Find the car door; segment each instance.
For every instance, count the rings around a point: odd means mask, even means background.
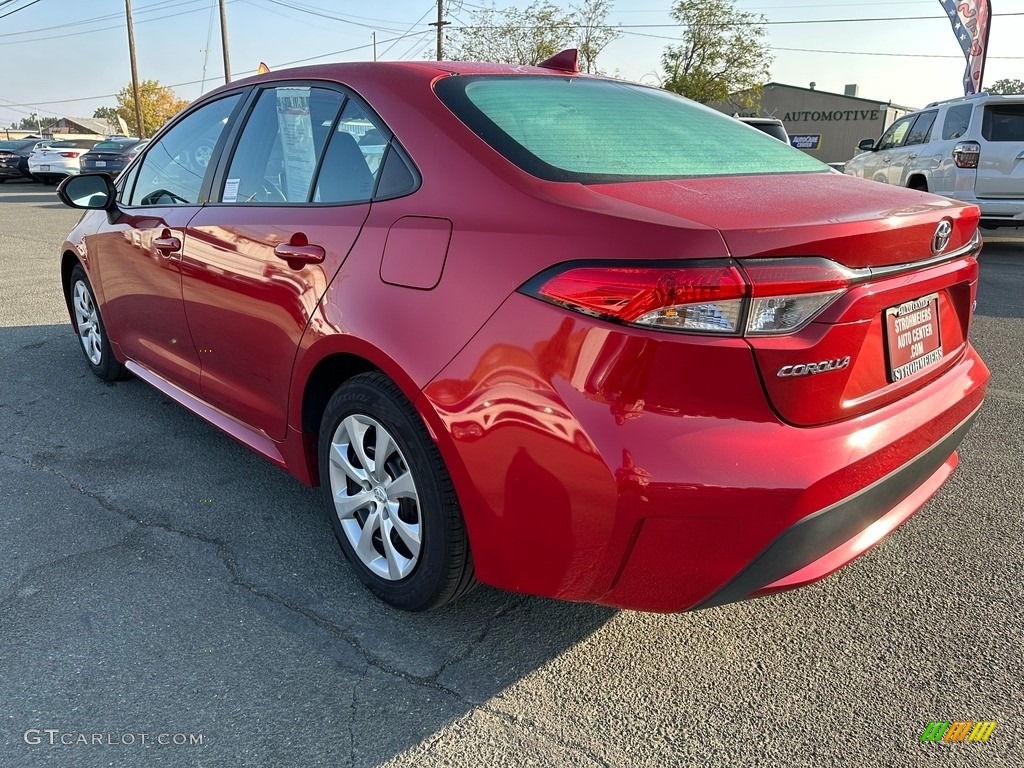
[[[883,134],[876,146],[876,150],[865,160],[863,177],[877,181],[889,183],[890,179],[890,165],[893,159],[894,151],[902,145],[911,125],[917,115],[910,115],[894,122]]]
[[[121,184],[118,216],[103,222],[96,234],[86,237],[87,247],[98,268],[101,281],[104,319],[111,338],[116,341],[121,354],[193,393],[199,393],[199,360],[184,314],[181,283],[181,257],[186,225],[202,206],[204,182],[210,161],[224,138],[224,129],[241,98],[237,92],[208,103],[189,113],[155,141]]]
[[[376,180],[377,157],[359,150],[358,138],[373,128],[386,132],[365,107],[341,89],[298,83],[265,86],[252,96],[245,121],[238,131],[233,152],[224,156],[214,183],[214,202],[200,211],[187,226],[183,291],[186,315],[202,361],[202,395],[206,401],[279,441],[286,435],[287,403],[292,367],[301,338],[311,314],[354,243],[368,214]]]
[[[915,176],[924,174],[933,164],[932,156],[926,150],[925,146],[929,140],[938,110],[930,110],[918,114],[907,131],[905,139],[902,145],[891,150],[891,157],[888,167],[888,182],[895,185],[908,186],[910,179]]]

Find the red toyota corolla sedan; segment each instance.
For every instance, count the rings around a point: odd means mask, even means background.
[[[135,375],[324,494],[328,517],[356,575],[383,600],[410,611],[442,606],[480,581],[508,590],[660,612],[715,606],[816,581],[855,558],[916,512],[953,472],[959,444],[983,400],[989,373],[968,339],[978,277],[979,209],[947,199],[843,176],[758,130],[663,90],[577,73],[571,52],[536,67],[447,62],[339,64],[287,70],[232,83],[201,98],[163,129],[117,180],[84,174],[61,184],[62,200],[88,211],[61,250],[61,277],[71,318],[90,368],[105,381]]]

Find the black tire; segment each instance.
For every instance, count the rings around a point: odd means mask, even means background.
[[[91,371],[99,378],[105,381],[115,381],[127,378],[130,373],[115,357],[112,351],[106,329],[96,302],[91,284],[81,264],[76,264],[72,271],[67,289],[67,297],[70,310],[72,325],[79,340],[79,346]],[[86,348],[86,344],[79,332],[79,313],[76,307],[76,292],[81,285],[87,294],[89,304],[93,311],[98,332],[98,340],[93,350],[94,354],[98,348],[98,359],[92,359]]]
[[[423,611],[438,608],[460,597],[476,585],[468,538],[452,481],[441,456],[414,407],[391,380],[379,372],[356,375],[338,388],[327,405],[321,423],[318,451],[321,483],[327,514],[340,545],[360,581],[384,602],[405,611]],[[419,534],[419,551],[410,572],[403,577],[386,578],[373,571],[363,560],[346,533],[335,504],[334,489],[347,482],[349,495],[360,492],[359,486],[344,476],[336,461],[332,477],[331,445],[340,434],[343,422],[353,416],[380,424],[398,449],[389,452],[391,470],[384,469],[393,476],[410,472],[417,496],[413,506]],[[364,451],[370,460],[377,428],[370,426],[363,435]],[[347,515],[349,525],[355,523],[365,531],[369,508]],[[378,561],[385,559],[381,525],[372,538]],[[389,533],[392,548],[401,543],[397,533]],[[383,504],[371,500],[366,503],[381,512]],[[368,480],[362,492],[367,494],[372,480]]]

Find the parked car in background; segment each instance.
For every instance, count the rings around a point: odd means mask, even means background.
[[[993,95],[982,93],[931,104],[894,122],[878,140],[864,139],[857,148],[862,152],[846,163],[846,174],[935,193],[979,206],[985,226],[1024,226],[1024,95]]]
[[[865,552],[919,510],[955,470],[957,448],[983,403],[989,372],[968,339],[979,274],[978,209],[957,201],[851,178],[721,113],[663,90],[578,72],[572,51],[536,67],[460,62],[382,62],[308,66],[235,81],[206,94],[169,122],[116,180],[90,173],[62,181],[59,199],[86,211],[59,251],[61,287],[86,366],[104,382],[134,375],[322,493],[326,515],[356,577],[394,607],[423,611],[454,599],[480,581],[513,591],[655,611],[703,608],[793,588],[823,578]]]
[[[32,149],[38,141],[37,139],[9,140],[0,141],[0,184],[10,179],[25,178],[29,177],[28,159]]]
[[[88,151],[80,157],[81,172],[99,172],[114,177],[148,144],[148,140],[140,140],[136,138],[117,138],[99,142]]]
[[[789,137],[783,122],[776,118],[754,117],[740,117],[739,120],[787,144],[789,143]]]
[[[76,175],[81,172],[80,157],[99,142],[94,139],[77,139],[73,140],[61,140],[49,142],[48,146],[32,152],[28,162],[30,175],[37,180],[47,184],[53,184],[67,176]]]

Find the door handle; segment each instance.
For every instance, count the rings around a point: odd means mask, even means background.
[[[277,257],[287,262],[292,269],[301,269],[304,265],[322,263],[326,255],[325,249],[319,245],[282,243],[275,247],[274,252]]]
[[[915,154],[911,154],[908,156],[908,160],[912,160],[917,159],[918,155],[919,154],[913,153]]]
[[[180,239],[169,235],[160,237],[154,238],[152,242],[155,249],[166,255],[181,250],[182,245]]]

